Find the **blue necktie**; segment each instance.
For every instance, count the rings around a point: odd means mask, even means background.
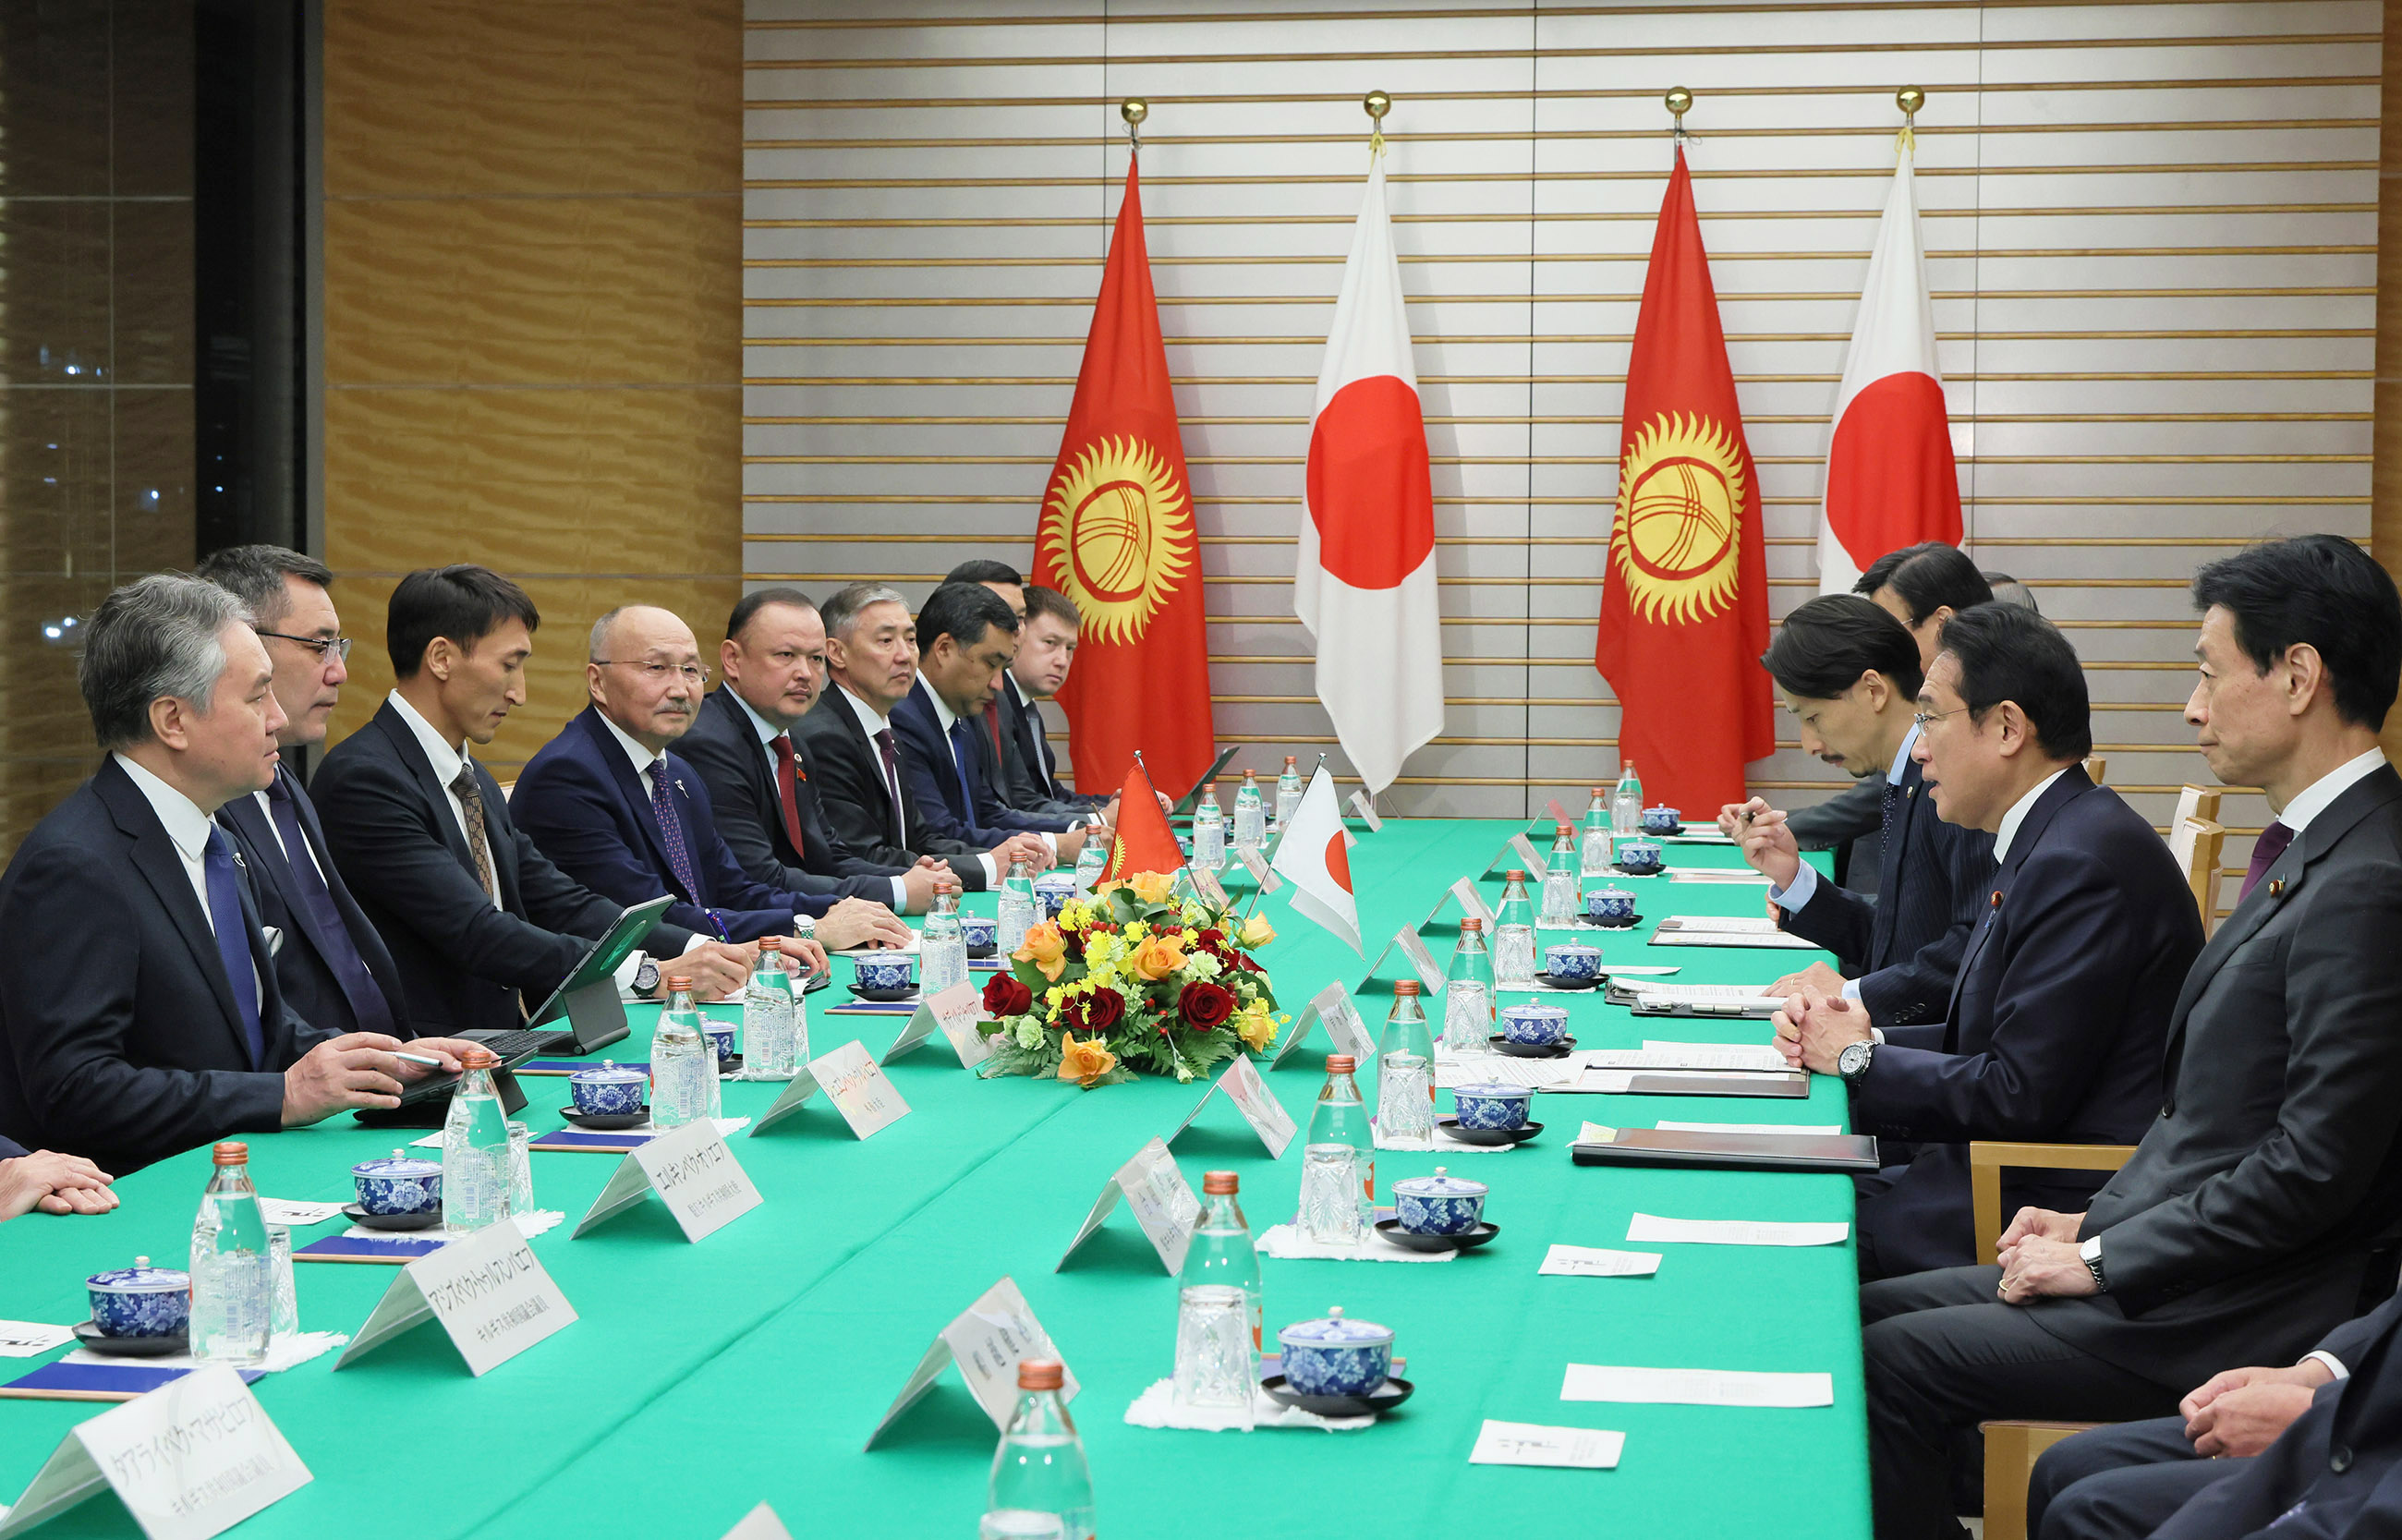
[[[948,737],[956,775],[962,795],[962,820],[972,825],[976,815],[975,800],[968,766],[974,751],[973,731],[967,719],[956,718],[949,731]]]
[[[248,923],[240,898],[232,842],[222,829],[212,826],[203,859],[208,905],[221,962],[242,1019],[245,1042],[254,1068],[264,1064],[265,1052],[261,1028],[257,982],[248,939]]]
[[[286,781],[280,774],[267,791],[270,816],[281,841],[291,889],[298,893],[313,924],[323,956],[352,1009],[358,1031],[396,1034],[388,1001],[368,969],[312,856]]]
[[[681,820],[675,806],[664,761],[655,761],[648,772],[652,784],[652,804],[672,874],[695,904],[704,903],[706,899],[696,880]]]

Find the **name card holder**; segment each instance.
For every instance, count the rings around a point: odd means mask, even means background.
[[[1237,853],[1239,860],[1254,880],[1258,893],[1263,896],[1272,894],[1283,885],[1284,879],[1273,870],[1268,859],[1256,851],[1245,850]]]
[[[790,1532],[768,1503],[762,1501],[723,1536],[721,1540],[793,1540]]]
[[[1364,790],[1355,790],[1348,800],[1351,810],[1366,823],[1372,832],[1381,832],[1383,825]]]
[[[989,1044],[974,1027],[983,1015],[981,992],[973,983],[962,982],[922,1000],[904,1028],[877,1062],[888,1066],[939,1034],[949,1043],[963,1067],[973,1068],[990,1056]]]
[[[1056,1272],[1099,1229],[1122,1199],[1127,1203],[1167,1272],[1172,1276],[1180,1272],[1201,1206],[1163,1140],[1154,1138],[1108,1179],[1085,1220],[1055,1268]]]
[[[956,1362],[969,1389],[998,1431],[1005,1431],[1017,1395],[1016,1368],[1022,1360],[1032,1357],[1062,1358],[1063,1371],[1062,1400],[1072,1400],[1080,1386],[1011,1277],[1006,1275],[942,1329],[863,1447],[871,1450],[884,1433],[932,1389],[946,1368]]]
[[[573,1323],[579,1317],[511,1219],[505,1219],[406,1265],[333,1367],[338,1372],[429,1318],[438,1321],[473,1374],[478,1377]]]
[[[1308,1003],[1270,1064],[1271,1071],[1277,1069],[1309,1035],[1314,1025],[1323,1024],[1337,1052],[1351,1053],[1361,1066],[1374,1063],[1374,1041],[1340,982],[1330,984]]]
[[[1236,1104],[1253,1132],[1260,1137],[1273,1159],[1279,1159],[1297,1131],[1293,1121],[1269,1091],[1249,1058],[1238,1053],[1204,1093],[1186,1118],[1166,1140],[1170,1143],[1191,1126],[1213,1096],[1223,1091]]]
[[[1447,906],[1456,902],[1463,916],[1476,918],[1484,926],[1489,936],[1496,921],[1495,914],[1486,904],[1475,887],[1473,878],[1462,877],[1444,890],[1417,928],[1422,929],[1432,924]]]
[[[656,1192],[670,1209],[688,1241],[696,1243],[762,1203],[762,1198],[712,1121],[701,1121],[674,1129],[626,1155],[570,1238],[577,1238]]]
[[[1222,910],[1230,906],[1230,901],[1217,873],[1196,866],[1188,864],[1179,869],[1179,874],[1184,878],[1194,898],[1210,907]]]
[[[1444,987],[1445,978],[1443,969],[1438,967],[1413,928],[1405,927],[1399,930],[1381,951],[1358,987],[1364,991],[1376,977],[1386,960],[1396,947],[1400,948],[1429,992],[1439,995]]]
[[[863,1140],[912,1110],[859,1042],[854,1040],[816,1058],[798,1071],[767,1112],[753,1123],[749,1133],[754,1137],[797,1112],[820,1089],[825,1090],[855,1135]]]

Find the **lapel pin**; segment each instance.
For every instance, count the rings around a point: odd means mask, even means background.
[[[1998,909],[2003,901],[2003,891],[1996,889],[1991,895],[1991,907]]]
[[[2271,878],[2268,885],[2270,896],[2273,899],[2281,897],[2285,886],[2285,881],[2282,878]]]

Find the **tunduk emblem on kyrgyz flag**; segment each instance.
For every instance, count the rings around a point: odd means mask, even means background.
[[[1100,438],[1080,453],[1056,479],[1043,513],[1038,545],[1042,553],[1054,555],[1084,625],[1103,642],[1139,639],[1155,612],[1192,568],[1196,542],[1185,488],[1166,459],[1142,440],[1130,436]]]
[[[1739,447],[1723,423],[1696,414],[1668,413],[1642,427],[1623,461],[1613,543],[1614,564],[1637,613],[1647,620],[1680,622],[1709,617],[1727,608],[1736,591],[1742,525],[1748,495]]]

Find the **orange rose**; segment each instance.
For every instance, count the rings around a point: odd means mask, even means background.
[[[1057,1078],[1064,1081],[1073,1079],[1084,1089],[1089,1089],[1116,1066],[1116,1056],[1104,1047],[1097,1037],[1081,1042],[1070,1034],[1063,1037],[1063,1056],[1057,1071]]]
[[[1173,975],[1184,966],[1185,958],[1181,938],[1153,934],[1146,938],[1130,956],[1129,964],[1138,975],[1148,982],[1156,982]]]
[[[1132,878],[1130,886],[1137,900],[1146,904],[1166,902],[1169,899],[1173,885],[1173,876],[1154,872],[1139,873]]]
[[[1242,1041],[1255,1052],[1264,1052],[1277,1038],[1278,1029],[1274,1018],[1262,1007],[1256,1006],[1238,1019],[1237,1032]]]
[[[1032,961],[1045,978],[1056,983],[1065,969],[1065,942],[1056,923],[1046,921],[1029,928],[1019,950],[1013,955],[1015,960]]]

